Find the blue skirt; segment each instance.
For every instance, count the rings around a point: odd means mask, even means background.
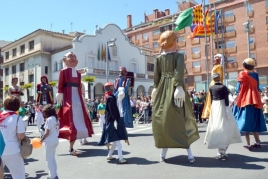
[[[233,109],[233,113],[237,123],[238,128],[240,131],[241,132],[260,132],[267,131],[267,130],[263,113],[262,109],[256,108],[255,109],[254,105],[249,105],[241,108],[235,105],[234,105]]]

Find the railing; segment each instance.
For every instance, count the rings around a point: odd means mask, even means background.
[[[158,46],[156,49],[155,47],[153,52],[155,53],[159,53],[160,49]]]
[[[222,38],[222,33],[218,33],[220,34],[215,34],[214,33],[213,38],[215,41],[217,37],[215,36],[218,36],[218,39],[221,40]]]
[[[119,72],[117,71],[109,70],[109,75],[114,76],[118,76],[119,74]]]
[[[161,34],[159,33],[158,35],[154,35],[153,38],[153,40],[158,40],[159,39]]]
[[[236,31],[230,31],[232,32],[227,32],[225,33],[225,37],[235,37],[236,35]]]
[[[136,78],[145,78],[145,74],[136,74]]]
[[[252,11],[248,12],[248,16],[251,17],[255,16],[254,15],[254,13],[255,12]]]
[[[149,38],[147,37],[148,38],[143,38],[142,42],[143,40],[143,43],[149,42]]]
[[[185,47],[186,45],[186,41],[181,41],[183,42],[178,42],[178,46],[181,47]]]
[[[226,22],[234,22],[235,20],[235,16],[233,15],[234,16],[225,17],[224,20]]]
[[[135,44],[139,44],[139,40],[135,40]]]
[[[190,54],[192,55],[192,59],[196,59],[201,57],[201,53],[199,51],[198,53]]]
[[[195,67],[197,68],[192,68],[192,72],[194,73],[198,73],[201,72],[201,67]]]
[[[237,51],[237,47],[235,45],[234,47],[230,47],[225,49],[225,52],[228,53],[235,53]]]
[[[199,44],[200,43],[200,39],[198,38],[199,39],[195,39],[191,40],[191,44],[194,45],[195,44]]]
[[[254,33],[254,28],[250,27],[252,28],[249,28],[250,33]]]
[[[93,74],[96,75],[106,75],[106,71],[101,69],[93,69]]]
[[[226,70],[227,69],[238,68],[238,63],[236,62],[231,62],[233,63],[226,62],[225,65]]]
[[[154,75],[148,75],[148,79],[154,79]]]
[[[255,43],[251,43],[250,46],[251,51],[252,50],[255,49]]]

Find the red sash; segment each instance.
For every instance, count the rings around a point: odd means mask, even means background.
[[[237,106],[242,107],[244,107],[248,105],[254,105],[255,108],[259,108],[261,109],[263,108],[260,96],[258,89],[257,82],[253,77],[249,76],[247,72],[243,71],[241,72],[240,72],[237,79],[240,83],[240,91],[237,100]]]
[[[16,114],[15,112],[7,112],[3,113],[3,111],[0,115],[0,123],[2,123],[7,117],[11,115]]]

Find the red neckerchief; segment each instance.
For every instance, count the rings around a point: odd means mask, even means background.
[[[5,119],[11,115],[16,114],[15,112],[7,112],[3,113],[3,111],[0,115],[0,123],[2,123]]]
[[[255,108],[259,108],[261,109],[263,108],[261,100],[258,89],[257,82],[253,77],[249,76],[247,72],[243,71],[241,72],[240,72],[237,79],[240,83],[240,91],[237,99],[237,103],[236,105],[240,107],[244,107],[248,105],[254,105]]]
[[[106,98],[107,97],[111,95],[112,94],[114,94],[110,91],[106,92],[105,93]]]

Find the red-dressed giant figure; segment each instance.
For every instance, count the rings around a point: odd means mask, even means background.
[[[76,139],[80,139],[92,136],[93,132],[93,128],[85,107],[84,102],[82,95],[81,78],[81,74],[75,70],[76,65],[77,67],[78,61],[76,55],[71,52],[67,52],[63,58],[63,62],[65,63],[67,68],[61,70],[60,72],[58,84],[58,92],[56,96],[58,104],[60,104],[60,108],[58,112],[58,116],[60,120],[60,125],[59,138],[63,138],[70,141],[70,154],[76,156],[77,154],[73,147]]]

